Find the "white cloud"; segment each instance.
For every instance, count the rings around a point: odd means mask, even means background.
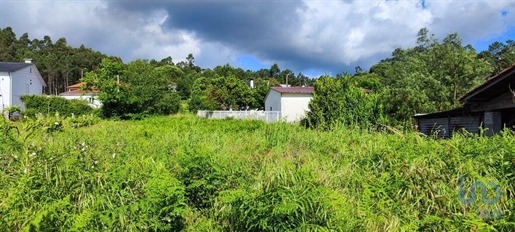
[[[414,42],[416,32],[430,23],[432,18],[428,11],[420,9],[415,2],[403,1],[388,2],[384,1],[380,2],[370,1],[340,2],[306,1],[307,8],[297,11],[303,23],[299,31],[300,36],[292,38],[298,48],[306,48],[305,56],[316,55],[325,60],[346,64],[350,64],[363,59],[369,58],[378,53],[387,53],[400,46],[411,46]]]

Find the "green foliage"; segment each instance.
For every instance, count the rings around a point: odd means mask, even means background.
[[[458,98],[475,86],[481,83],[492,72],[492,67],[485,60],[480,58],[470,45],[463,46],[461,38],[455,33],[447,35],[441,42],[429,35],[428,29],[420,29],[417,40],[418,46],[414,48],[402,49],[398,48],[392,53],[392,57],[384,60],[380,63],[371,67],[372,72],[381,76],[381,83],[383,87],[382,100],[386,112],[394,121],[403,122],[410,120],[415,113],[428,113],[453,109],[460,106]]]
[[[488,50],[480,52],[478,56],[484,59],[489,62],[493,69],[492,76],[498,73],[504,69],[514,64],[515,62],[515,41],[511,39],[506,41],[506,43],[498,42],[497,41],[488,46]]]
[[[355,82],[357,86],[366,89],[371,90],[375,92],[380,92],[380,89],[381,91],[383,87],[381,84],[381,76],[375,73],[362,73],[352,77],[353,81]]]
[[[181,102],[180,97],[177,93],[173,92],[169,92],[165,94],[164,94],[161,99],[160,98],[154,106],[155,109],[151,110],[157,114],[164,115],[175,114],[179,112]]]
[[[84,115],[80,116],[72,117],[67,118],[67,121],[72,128],[76,128],[85,127],[91,126],[95,124],[99,121],[99,118],[93,115]]]
[[[101,85],[105,93],[108,107],[102,111],[103,116],[127,119],[137,119],[154,114],[164,114],[175,112],[175,96],[166,93],[161,97],[163,86],[176,91],[182,101],[189,101],[189,111],[224,109],[246,107],[263,109],[265,96],[271,85],[278,83],[285,84],[287,78],[289,84],[295,86],[311,86],[314,80],[300,73],[296,74],[290,69],[281,68],[275,63],[269,68],[252,71],[227,65],[219,65],[212,69],[204,69],[196,65],[194,55],[189,53],[185,60],[174,64],[173,59],[169,56],[160,60],[139,60],[126,65],[118,57],[111,57],[83,46],[75,48],[68,45],[66,38],[60,38],[55,41],[49,36],[31,40],[26,32],[18,38],[11,27],[0,29],[0,60],[5,61],[20,62],[26,57],[32,57],[48,86],[46,90],[47,94],[55,95],[65,91],[67,85],[77,83],[84,73],[92,73],[85,79],[92,80],[110,80],[110,84],[103,81],[91,85]],[[358,87],[369,89],[382,96],[380,100],[390,124],[395,125],[404,124],[406,128],[411,126],[412,116],[417,113],[428,113],[452,109],[460,106],[459,97],[473,87],[482,82],[490,75],[494,75],[515,63],[515,43],[512,39],[504,42],[493,42],[486,50],[479,53],[470,45],[464,45],[457,33],[450,34],[441,40],[437,39],[424,28],[417,33],[417,47],[395,49],[391,56],[372,66],[369,73],[357,66],[354,81]],[[247,90],[242,87],[253,79],[256,89]],[[206,81],[205,86],[194,86],[198,79]],[[123,85],[115,85],[117,75],[122,80]],[[160,96],[150,100],[157,89]],[[101,65],[103,59],[108,59],[111,63],[105,62]],[[155,99],[169,99],[163,102]],[[31,115],[37,113],[29,109]],[[156,83],[165,83],[162,87]],[[145,90],[146,85],[152,86]]]
[[[141,60],[133,61],[126,65],[119,62],[108,59],[103,59],[101,67],[97,72],[88,72],[83,80],[87,83],[86,88],[93,87],[97,88],[99,99],[103,105],[101,109],[103,117],[109,118],[132,119],[140,119],[148,115],[163,114],[171,114],[179,112],[180,98],[173,88],[173,82],[162,67],[156,68],[146,62]]]
[[[379,95],[372,93],[365,93],[364,89],[357,87],[350,75],[345,74],[337,78],[333,78],[326,76],[320,78],[314,83],[315,90],[313,97],[309,104],[310,111],[303,123],[312,128],[331,129],[338,125],[351,126],[357,126],[363,128],[370,128],[377,124],[381,119],[382,115],[382,107],[379,101]]]
[[[214,103],[207,98],[208,89],[210,86],[210,79],[203,77],[199,77],[201,78],[196,79],[194,83],[193,83],[191,96],[188,101],[188,107],[189,111],[195,113],[199,110],[211,110],[215,108]]]
[[[207,120],[188,115],[177,115],[170,117],[152,117],[139,121],[102,121],[86,127],[74,128],[72,118],[54,117],[24,120],[16,122],[0,121],[4,133],[0,133],[0,231],[34,230],[97,231],[149,231],[278,231],[458,231],[481,230],[513,231],[515,202],[513,197],[515,178],[513,173],[514,167],[515,134],[509,129],[494,137],[485,137],[477,135],[457,135],[447,140],[432,140],[413,133],[400,134],[344,128],[336,128],[330,131],[310,130],[291,124],[240,120]],[[477,188],[477,199],[467,207],[460,200],[460,176],[464,176],[465,198],[471,198],[470,186],[476,181],[497,183],[501,189],[501,200],[492,206],[484,205]],[[476,212],[481,209],[498,210],[503,214],[499,219],[480,218]],[[56,122],[63,124],[61,130],[49,131],[47,127]],[[487,185],[488,198],[492,199],[494,191]],[[13,127],[19,128],[19,132],[4,130]]]
[[[207,97],[210,101],[215,102],[215,109],[219,109],[228,110],[231,108],[237,110],[241,108],[245,108],[251,105],[255,99],[253,97],[252,89],[243,82],[239,80],[233,75],[227,76],[218,76],[211,81],[211,84],[207,91]]]
[[[26,109],[23,113],[27,116],[34,117],[39,113],[44,114],[49,114],[51,115],[57,113],[64,116],[71,116],[72,114],[79,115],[86,115],[90,114],[95,113],[95,110],[89,106],[86,100],[80,100],[76,99],[68,100],[64,98],[55,96],[49,97],[51,96],[26,95],[20,96],[20,98],[24,104]]]
[[[262,78],[256,78],[258,79],[254,80],[255,89],[253,89],[253,93],[254,99],[250,106],[251,109],[256,109],[264,110],[265,104],[264,106],[264,101],[267,94],[270,90],[274,83],[270,83],[270,82]]]
[[[102,58],[108,57],[106,55],[86,47],[82,45],[78,48],[74,48],[68,45],[66,38],[59,38],[57,41],[53,42],[49,35],[42,38],[38,38],[30,39],[28,33],[23,33],[18,39],[10,26],[0,30],[0,61],[7,62],[23,62],[23,58],[31,58],[38,68],[38,69],[48,86],[45,90],[47,94],[56,95],[66,91],[66,86],[77,83],[83,73],[98,68]]]
[[[321,185],[312,174],[304,170],[297,170],[288,163],[282,163],[286,166],[277,166],[262,172],[255,186],[248,189],[239,189],[224,192],[220,198],[218,207],[222,209],[218,216],[228,222],[226,230],[233,231],[280,231],[303,230],[341,230],[346,220],[344,216],[350,216],[351,209],[342,195]],[[345,212],[337,209],[349,207]]]
[[[197,209],[206,209],[212,207],[213,202],[224,185],[227,185],[226,180],[218,165],[211,160],[211,157],[203,151],[199,149],[192,150],[192,148],[185,148],[185,156],[181,159],[179,164],[181,167],[179,174],[179,178],[183,181],[185,188],[185,194],[188,204]]]
[[[21,107],[16,105],[12,106],[4,108],[4,111],[13,112],[21,112]]]

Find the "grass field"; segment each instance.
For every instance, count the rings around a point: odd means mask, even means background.
[[[93,120],[85,122],[51,118],[10,123],[1,122],[0,151],[0,231],[139,231],[143,230],[202,231],[421,231],[487,230],[515,231],[514,173],[515,167],[515,135],[510,131],[491,137],[464,135],[447,140],[433,140],[414,133],[397,134],[387,131],[369,131],[341,128],[325,132],[283,123],[268,124],[260,121],[224,120],[207,120],[188,115],[178,115],[167,117],[154,117],[139,121],[115,121]]]

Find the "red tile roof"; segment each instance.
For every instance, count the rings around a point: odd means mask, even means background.
[[[66,95],[74,95],[88,93],[95,93],[99,90],[98,89],[94,87],[90,87],[88,91],[81,90],[81,87],[87,84],[85,83],[87,82],[79,82],[81,83],[74,84],[66,87],[67,91],[63,93],[59,94],[61,95],[65,94]]]
[[[80,88],[81,86],[87,84],[85,82],[81,82],[76,84],[74,84],[66,87],[69,88]]]
[[[64,96],[82,95],[93,95],[97,93],[98,92],[94,90],[92,91],[86,91],[78,89],[74,90],[72,90],[65,92],[64,92],[59,95]]]

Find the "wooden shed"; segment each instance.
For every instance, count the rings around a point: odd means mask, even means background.
[[[505,127],[513,129],[515,125],[515,64],[509,67],[468,92],[459,99],[462,104],[462,108],[447,111],[429,114],[419,114],[415,115],[419,131],[425,134],[445,138],[449,137],[458,130],[466,130],[472,133],[478,133],[482,127],[487,135],[492,135],[498,133]]]

